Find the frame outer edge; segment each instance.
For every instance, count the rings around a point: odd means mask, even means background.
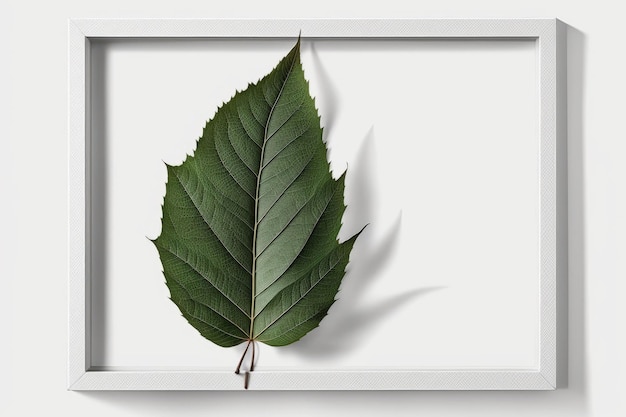
[[[567,26],[564,22],[556,20],[556,69],[557,73],[556,96],[557,107],[556,120],[557,161],[556,182],[557,216],[556,224],[557,232],[557,254],[556,289],[556,328],[555,332],[556,338],[556,388],[566,387],[568,377],[568,243],[568,190],[567,111]]]
[[[554,25],[554,19],[328,19],[99,19],[73,19],[75,23],[87,37],[149,37],[178,37],[182,38],[197,37],[238,37],[293,38],[302,30],[302,37],[332,37],[355,38],[388,37],[459,38],[478,37],[536,37],[538,32],[547,25]]]
[[[563,197],[560,183],[566,173],[563,158],[565,139],[563,127],[565,122],[563,80],[560,50],[563,41],[559,22],[555,19],[437,19],[424,20],[404,19],[391,20],[383,19],[222,20],[188,19],[75,19],[69,21],[68,33],[69,47],[69,233],[68,390],[221,390],[242,389],[241,381],[234,375],[228,376],[219,372],[143,371],[90,371],[89,240],[89,131],[90,127],[89,82],[90,38],[107,37],[182,37],[290,37],[300,29],[306,37],[370,38],[375,37],[466,38],[533,38],[539,40],[540,67],[541,209],[541,303],[540,366],[538,370],[412,371],[314,372],[255,372],[256,389],[313,390],[377,389],[420,390],[549,390],[556,388],[556,313],[557,277],[564,277],[563,242],[567,235],[562,226]]]
[[[478,371],[347,371],[325,372],[321,371],[301,372],[294,371],[272,372],[257,371],[250,377],[255,380],[248,389],[254,391],[282,390],[286,391],[305,390],[325,391],[354,390],[370,391],[375,390],[449,390],[453,391],[468,390],[488,390],[492,391],[513,390],[550,390],[555,389],[540,372],[509,370],[498,371],[488,370]],[[236,375],[232,372],[171,371],[88,371],[72,388],[79,391],[98,390],[198,390],[243,391],[243,375]]]
[[[69,89],[68,96],[69,114],[68,118],[69,132],[68,142],[69,218],[69,233],[68,240],[69,244],[68,321],[68,389],[86,373],[88,348],[87,343],[88,328],[86,326],[86,287],[89,280],[86,252],[89,246],[86,228],[86,216],[88,212],[86,189],[86,145],[88,120],[87,101],[88,45],[89,41],[81,30],[73,21],[68,20],[68,57],[69,61],[68,80]]]
[[[540,92],[541,114],[540,118],[541,156],[540,163],[541,187],[541,267],[541,292],[540,369],[541,373],[546,380],[554,389],[556,385],[556,291],[557,257],[557,201],[556,197],[557,187],[557,164],[558,152],[556,132],[556,119],[557,111],[556,88],[557,81],[556,60],[556,49],[557,44],[556,19],[552,19],[542,30],[539,39]]]
[[[563,23],[554,18],[547,33],[540,37],[541,43],[541,135],[542,139],[541,166],[542,209],[541,288],[541,349],[540,368],[543,376],[554,389],[563,385],[567,372],[567,171],[567,121],[566,90],[567,86],[566,67],[566,31]]]

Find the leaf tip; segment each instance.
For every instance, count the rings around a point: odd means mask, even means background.
[[[290,52],[289,56],[293,54],[298,61],[299,61],[300,56],[301,38],[301,30],[300,30],[296,43]]]
[[[370,223],[368,223],[364,225],[359,232],[356,233],[353,238],[356,240],[357,237],[368,227]]]

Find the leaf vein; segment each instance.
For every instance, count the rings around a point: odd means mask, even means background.
[[[239,207],[243,212],[248,210],[236,201],[232,199],[221,191],[215,184],[208,180],[208,184],[210,184],[212,190],[219,194],[219,196],[226,200],[233,205]],[[214,201],[227,211],[238,219],[251,230],[253,229],[251,225],[247,223],[246,219],[242,218],[237,212],[232,210],[229,206],[223,203],[220,198],[215,198]],[[203,186],[207,187],[207,182],[204,177],[197,172],[197,168],[194,164],[190,165],[190,169],[194,170],[198,179],[203,185]]]
[[[207,308],[215,313],[239,329],[245,336],[246,332],[239,325],[229,318],[222,313],[217,310],[213,307],[199,300],[193,298],[189,290],[178,280],[170,276],[170,278],[188,295],[187,299],[202,306]],[[228,334],[227,332],[221,329],[217,329],[224,332]],[[247,314],[246,316],[249,320],[250,317]],[[202,275],[198,274],[200,276],[205,279]],[[214,288],[216,287],[211,284]]]
[[[268,324],[262,331],[257,334],[257,338],[260,336],[277,321],[298,304],[307,295],[331,272],[332,272],[337,265],[342,260],[344,256],[340,256],[336,261],[318,280],[313,283],[309,289],[294,302],[283,312],[277,317]],[[315,267],[319,267],[319,263],[309,271],[309,275]],[[300,282],[298,279],[293,285]]]
[[[301,321],[295,325],[286,330],[282,333],[270,339],[264,339],[263,342],[267,342],[278,339],[284,336],[284,335],[301,326],[312,320],[314,320],[319,313],[320,312],[317,312],[306,319]]]
[[[312,194],[302,207],[300,207],[287,223],[272,239],[263,249],[257,256],[257,257],[261,255],[287,228],[293,221],[302,211],[303,209],[307,207],[310,202],[318,195],[316,194]],[[336,191],[334,188],[323,209],[320,214],[316,220],[307,238],[307,243],[313,231],[326,210]]]
[[[306,242],[302,247],[301,251],[298,254],[292,261],[285,271],[287,271],[293,264],[310,239],[315,228],[326,210],[336,191],[336,187],[328,200],[324,209],[316,221],[315,225],[312,227]],[[282,275],[275,279],[262,290],[259,294],[253,295],[253,298],[255,298],[261,294],[273,285],[277,280],[281,278]],[[268,245],[266,248],[270,246]],[[254,312],[251,313],[254,314]]]
[[[224,161],[223,157],[219,150],[218,151],[216,146],[216,148],[218,157],[222,165],[225,169],[225,170],[238,186],[244,192],[252,199],[254,199],[254,196],[247,190],[244,187],[230,171],[228,168],[228,164]]]
[[[272,133],[267,137],[266,141],[269,141],[291,118],[301,109],[304,104],[304,101],[300,103],[300,104],[286,119],[285,121],[281,123],[281,125],[276,128],[273,133]]]
[[[185,263],[217,290],[229,301],[243,313],[247,317],[251,319],[251,314],[249,314],[233,300],[218,286],[213,284],[209,278],[192,263],[187,259],[182,256],[176,251],[169,247],[163,244],[160,244],[161,247],[169,252]]]
[[[298,174],[290,183],[280,194],[276,199],[261,217],[259,220],[259,223],[263,220],[272,209],[278,202],[286,193],[289,188],[294,184],[297,179],[301,177],[304,172],[311,162],[313,158],[311,155],[311,159],[305,164],[303,168]],[[261,198],[263,197],[262,195]]]
[[[246,272],[251,273],[251,271],[235,256],[230,248],[223,242],[221,237],[217,234],[196,202],[188,189],[183,183],[181,179],[176,171],[174,171],[175,176],[181,186],[182,186],[193,205],[196,210],[200,215],[209,229],[210,229],[224,248],[229,254]],[[248,246],[238,238],[233,232],[231,236],[245,247]]]
[[[230,133],[227,134],[229,144],[233,150],[233,151],[237,157],[248,170],[256,177],[257,173],[253,170],[253,168],[249,166],[247,162],[246,162],[238,151],[233,144]],[[229,127],[232,122],[227,118],[227,124]],[[247,133],[244,128],[244,132],[245,132],[247,136]],[[250,141],[254,142],[253,140]]]
[[[194,314],[193,314],[188,311],[185,312],[191,317],[215,329],[227,335],[240,340],[247,340],[246,338],[239,336],[234,335],[210,323]]]
[[[290,141],[273,156],[264,164],[263,163],[262,169],[264,169],[274,160],[290,145],[303,136],[311,130],[311,126],[304,131],[298,135],[296,136]],[[274,177],[273,175],[271,178],[265,179],[262,183]],[[313,155],[310,156],[313,157]]]
[[[250,140],[252,142],[261,150],[261,146],[253,139],[251,134],[250,134],[246,128],[245,124],[243,123],[243,119],[240,113],[240,107],[238,106],[236,110],[237,110],[237,117],[246,135]],[[252,117],[256,122],[256,119],[253,113]]]

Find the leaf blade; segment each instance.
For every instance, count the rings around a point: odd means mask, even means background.
[[[231,346],[247,340],[256,340],[277,346],[292,343],[317,326],[334,302],[356,235],[341,244],[337,238],[345,208],[343,196],[345,174],[335,181],[331,174],[318,113],[309,91],[300,60],[300,40],[270,73],[223,104],[205,127],[193,155],[176,167],[168,167],[168,180],[163,207],[162,233],[154,242],[159,252],[171,297],[189,323],[206,338],[221,346]]]

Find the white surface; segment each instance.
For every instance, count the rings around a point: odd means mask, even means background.
[[[248,416],[250,408],[273,407],[273,415],[285,415],[297,406],[301,415],[343,414],[378,415],[392,411],[395,415],[464,416],[622,416],[626,411],[622,380],[626,367],[622,354],[626,347],[623,329],[615,324],[626,312],[622,299],[626,269],[621,250],[626,229],[623,214],[626,208],[626,193],[613,181],[626,176],[621,156],[626,150],[620,137],[623,108],[620,103],[626,92],[625,63],[618,53],[622,45],[618,30],[624,13],[619,3],[604,1],[592,3],[531,0],[514,4],[483,0],[471,3],[456,1],[418,2],[412,4],[390,1],[369,7],[319,0],[315,9],[293,9],[233,1],[225,5],[193,5],[182,1],[173,6],[168,3],[112,1],[108,3],[63,2],[59,3],[5,1],[1,7],[0,43],[6,56],[0,69],[1,100],[0,126],[3,148],[2,181],[3,203],[0,208],[3,234],[1,271],[6,301],[0,304],[0,319],[6,336],[0,346],[3,368],[0,413],[18,417],[60,408],[67,415],[167,416],[172,414],[199,415],[226,413]],[[125,17],[220,17],[292,17],[296,15],[308,16],[431,17],[533,17],[557,16],[578,29],[570,32],[570,163],[570,337],[570,375],[568,388],[548,393],[519,392],[515,393],[244,393],[101,393],[81,394],[65,392],[67,238],[66,141],[66,19],[72,16]],[[27,310],[21,300],[27,297],[35,308]]]
[[[319,328],[298,343],[285,348],[262,347],[258,370],[429,369],[536,369],[539,364],[539,141],[537,125],[538,99],[536,49],[533,41],[303,41],[302,62],[320,108],[335,176],[350,166],[346,187],[347,210],[341,235],[348,238],[368,222],[370,226],[356,245],[340,298]],[[221,102],[271,70],[294,41],[193,41],[138,42],[116,41],[92,45],[93,97],[93,209],[92,366],[134,369],[166,368],[229,369],[235,366],[244,347],[224,349],[209,343],[187,324],[168,297],[157,252],[149,240],[160,233],[161,206],[167,177],[164,162],[177,165],[191,152],[204,125]]]

